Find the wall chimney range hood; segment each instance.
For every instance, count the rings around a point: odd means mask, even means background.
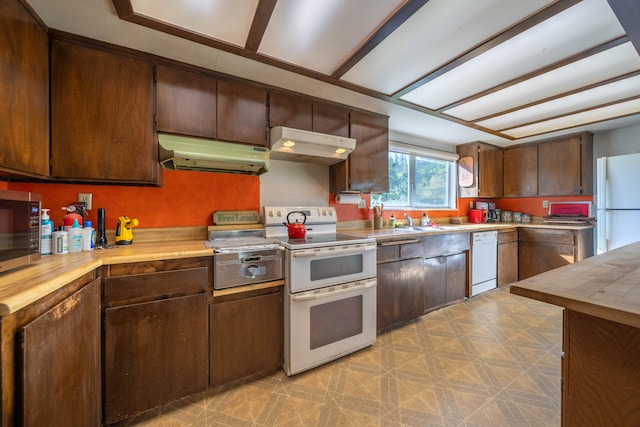
[[[355,149],[356,143],[356,139],[285,127],[277,126],[271,129],[271,149],[270,158],[278,160],[287,160],[330,165],[334,164],[346,159],[351,152]]]
[[[261,175],[269,170],[269,150],[264,147],[231,143],[205,139],[164,134],[158,134],[159,152],[159,161],[162,167],[166,169],[231,173],[249,175]]]

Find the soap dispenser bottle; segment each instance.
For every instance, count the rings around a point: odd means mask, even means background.
[[[422,217],[421,224],[423,226],[428,226],[430,225],[430,221],[429,217],[426,212],[424,212]]]
[[[43,255],[52,254],[52,236],[54,229],[54,224],[50,217],[48,213],[50,209],[42,208],[41,233],[41,240],[40,253]]]

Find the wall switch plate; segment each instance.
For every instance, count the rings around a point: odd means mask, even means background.
[[[365,199],[361,199],[358,204],[358,208],[362,209],[365,208],[366,208],[366,201]]]
[[[542,207],[544,208],[548,208],[549,204],[549,201],[547,200],[543,200],[542,203]]]
[[[78,202],[84,203],[85,209],[87,210],[91,210],[92,206],[92,193],[78,193]]]

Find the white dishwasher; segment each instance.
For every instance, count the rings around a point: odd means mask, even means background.
[[[471,244],[471,297],[497,287],[497,231],[489,231],[472,233]]]

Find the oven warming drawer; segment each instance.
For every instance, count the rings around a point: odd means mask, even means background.
[[[279,249],[258,250],[249,250],[251,251],[214,253],[214,289],[224,289],[232,287],[247,285],[276,280],[283,279],[283,250]]]

